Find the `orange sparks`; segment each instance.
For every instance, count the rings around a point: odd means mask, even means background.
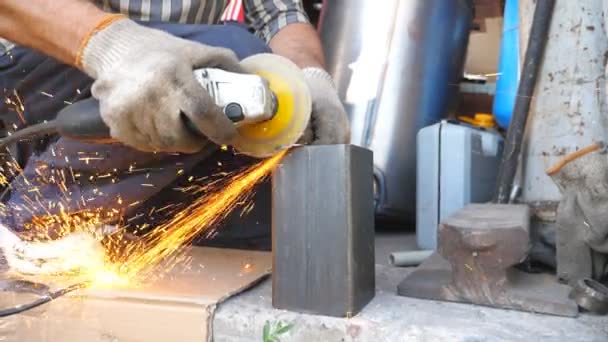
[[[23,117],[24,109],[25,111],[24,105],[19,95],[16,90],[13,90],[13,96],[8,97],[5,99],[5,103],[12,106],[19,117],[22,123],[26,123],[24,116]]]
[[[185,207],[176,202],[161,208],[151,210],[147,216],[164,211],[172,215],[168,221],[146,232],[137,239],[127,233],[125,227],[119,227],[113,234],[103,237],[102,243],[104,248],[105,260],[103,264],[95,262],[85,263],[89,269],[81,269],[78,275],[87,277],[93,286],[102,287],[138,284],[148,281],[153,277],[162,277],[178,263],[183,263],[185,259],[184,250],[193,240],[203,234],[208,237],[215,233],[214,229],[238,206],[244,205],[245,210],[252,210],[251,199],[254,187],[269,175],[277,166],[287,151],[283,151],[275,156],[263,161],[240,172],[222,173],[222,178],[202,183],[207,177],[190,182],[186,191],[197,198]],[[66,214],[62,209],[60,214],[34,218],[29,230],[33,240],[44,240],[49,238],[48,233],[44,233],[49,226],[60,224],[58,235],[63,236],[70,232],[80,231],[91,232],[103,226],[105,218],[116,214],[108,210],[103,212],[101,208],[93,212],[82,212],[75,214]],[[251,269],[253,265],[245,264],[244,271]],[[124,201],[119,196],[116,201],[120,204]],[[140,229],[145,230],[150,225],[144,224]],[[135,206],[140,202],[133,202],[128,206]],[[142,212],[139,216],[147,215]]]
[[[273,157],[232,176],[221,184],[208,190],[185,209],[177,213],[168,222],[157,227],[142,238],[138,246],[129,247],[124,254],[111,256],[116,262],[109,267],[119,274],[133,280],[143,280],[154,274],[158,274],[158,270],[154,267],[162,262],[164,267],[162,271],[167,271],[174,265],[182,260],[179,252],[195,238],[202,233],[211,229],[219,223],[240,203],[251,198],[253,187],[267,177],[278,164],[286,152],[282,152]]]

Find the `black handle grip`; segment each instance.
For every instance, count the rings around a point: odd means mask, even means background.
[[[84,99],[68,106],[59,112],[55,120],[55,125],[58,133],[62,136],[77,140],[95,142],[111,142],[112,140],[109,129],[102,119],[98,100],[94,98]],[[195,125],[184,113],[180,113],[181,118],[187,130],[196,136],[203,136]]]
[[[101,118],[99,103],[95,98],[84,99],[68,106],[59,112],[55,120],[57,132],[63,136],[74,139],[95,142],[106,142],[111,141],[110,131],[108,127]]]

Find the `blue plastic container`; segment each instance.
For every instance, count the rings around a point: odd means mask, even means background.
[[[509,125],[515,103],[518,85],[519,75],[519,31],[518,0],[507,0],[505,6],[505,11],[503,21],[503,30],[501,42],[501,48],[499,60],[498,74],[496,85],[496,91],[493,106],[493,113],[499,126],[506,129]]]

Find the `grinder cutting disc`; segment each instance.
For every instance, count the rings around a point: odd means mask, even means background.
[[[246,72],[259,75],[269,81],[269,87],[276,97],[277,101],[277,107],[276,114],[269,120],[258,123],[244,125],[238,128],[239,135],[233,145],[237,151],[255,157],[262,158],[271,156],[282,150],[295,144],[302,135],[308,124],[310,118],[312,105],[310,93],[304,79],[303,73],[299,67],[286,58],[272,54],[258,54],[244,59],[240,63]]]

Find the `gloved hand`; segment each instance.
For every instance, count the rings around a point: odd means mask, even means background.
[[[102,118],[109,127],[112,137],[127,145],[143,151],[153,151],[193,153],[198,151],[208,142],[204,138],[191,133],[184,125],[182,115],[190,119],[207,138],[217,144],[229,144],[236,133],[235,127],[216,105],[206,90],[194,79],[193,70],[204,67],[217,67],[228,71],[239,72],[238,58],[231,50],[209,46],[185,40],[155,29],[147,28],[125,18],[121,18],[92,33],[87,43],[82,47],[78,64],[88,74],[95,79],[92,89],[93,96],[99,100]]]
[[[323,69],[310,67],[303,69],[306,81],[311,93],[312,101],[312,107],[311,120],[308,127],[300,140],[300,143],[309,144],[309,143],[321,145],[330,144],[344,144],[350,142],[350,125],[344,108],[340,100],[332,79],[330,75]]]
[[[573,284],[581,278],[589,277],[600,279],[606,275],[608,262],[608,158],[604,151],[605,147],[604,143],[596,143],[566,156],[552,168],[548,172],[562,195],[557,211],[555,231],[556,237],[557,274],[561,279]]]

